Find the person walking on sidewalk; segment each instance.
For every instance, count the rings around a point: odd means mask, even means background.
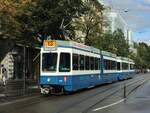
[[[4,66],[3,64],[2,67],[2,79],[4,86],[6,85],[7,77],[7,71],[5,67]]]

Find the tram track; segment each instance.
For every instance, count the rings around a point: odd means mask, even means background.
[[[103,101],[107,98],[113,95],[119,91],[119,90],[123,89],[124,86],[122,85],[122,87],[121,88],[119,87],[115,92],[111,93],[109,91],[114,89],[115,90],[117,85],[119,84],[114,84],[114,86],[110,88],[111,87],[108,88],[95,93],[96,94],[89,95],[89,96],[84,98],[79,101],[73,103],[66,107],[65,107],[57,112],[55,113],[66,113],[64,112],[71,108],[73,108],[73,107],[78,105],[84,102],[85,101],[89,100],[90,99],[99,95],[103,95],[103,94],[108,92],[108,96],[104,97],[100,102]],[[129,86],[139,82],[145,79],[143,77],[143,79],[132,81],[128,83],[127,83],[126,87],[130,87]],[[99,102],[97,103],[86,109],[82,112],[80,113],[87,113],[85,112],[89,109],[92,109],[90,108],[98,104]],[[122,81],[122,84],[125,82],[123,81]]]
[[[84,90],[86,91],[84,92],[81,91],[79,94],[78,92],[70,95],[54,96],[45,97],[39,96],[38,98],[31,100],[28,101],[30,102],[23,102],[23,104],[16,103],[19,104],[15,106],[15,110],[16,109],[18,110],[23,108],[24,110],[28,108],[30,106],[38,104],[44,102],[48,102],[56,100],[61,101],[61,99],[67,99],[64,101],[68,101],[68,98],[71,98],[74,94],[75,98],[76,98],[80,97],[78,98],[84,97],[81,99],[79,99],[76,101],[75,102],[71,101],[71,104],[63,106],[63,109],[62,107],[58,109],[58,111],[52,113],[67,113],[65,112],[69,110],[67,109],[70,109],[80,104],[81,104],[86,101],[97,96],[102,95],[105,93],[108,93],[107,97],[104,97],[106,98],[116,93],[114,91],[114,93],[110,95],[110,91],[115,90],[115,91],[124,88],[119,86],[123,86],[123,84],[125,81],[120,81],[122,82],[118,82],[113,84],[108,85],[104,85],[104,87],[102,87],[101,88],[100,91],[99,91],[95,93],[90,93],[94,91],[93,90],[97,91],[98,88],[100,88],[100,87],[99,87],[89,90]],[[136,77],[136,79],[131,79],[126,81],[127,82],[127,86],[138,83],[139,82],[145,80],[145,78]],[[98,103],[94,105],[92,105],[86,109],[85,109],[80,113],[86,113],[93,107],[98,104]],[[10,108],[7,112],[6,108],[5,110],[1,112],[0,110],[0,113],[10,113],[11,109]],[[85,95],[85,92],[86,92],[89,94],[87,94],[88,96]],[[12,112],[15,113],[22,113],[20,112]],[[102,98],[101,101],[99,102],[102,102]],[[104,101],[106,99],[103,99],[103,100]]]
[[[118,89],[116,89],[115,91],[110,94],[108,94],[108,95],[94,104],[92,105],[80,113],[88,113],[88,111],[95,107],[93,107],[106,100],[105,99],[109,98],[117,93],[120,91],[124,89],[124,86]],[[133,84],[129,84],[126,87],[128,88],[129,87],[132,86],[134,84],[136,86],[129,91],[126,96],[128,97],[130,94],[133,93],[137,88],[139,88],[140,86],[144,85],[145,83],[148,82],[150,79],[141,82],[141,83],[136,85],[134,83]],[[124,100],[126,100],[126,98],[123,98]],[[135,82],[136,84],[137,82]],[[139,81],[138,81],[139,82]]]

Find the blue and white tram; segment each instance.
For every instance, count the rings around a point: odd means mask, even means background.
[[[101,51],[98,49],[88,46],[76,42],[68,41],[62,41],[46,40],[45,42],[44,40],[44,45],[41,49],[41,56],[40,77],[41,93],[43,94],[47,94],[51,92],[56,92],[54,93],[65,91],[70,91],[68,92],[76,91],[80,89],[91,87],[101,84],[108,83],[119,80],[125,79],[126,74],[122,74],[126,72],[128,76],[130,72],[132,72],[133,74],[134,70],[131,71],[130,68],[129,67],[133,65],[134,64],[131,60],[123,58],[119,58],[115,55],[111,53],[107,52]],[[123,62],[127,63],[128,70],[122,70],[122,66]]]

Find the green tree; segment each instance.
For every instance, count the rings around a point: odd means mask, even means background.
[[[145,69],[149,68],[150,70],[150,45],[149,47],[146,43],[142,42],[140,43],[134,43],[134,45],[137,50],[137,54],[133,53],[130,54],[130,58],[134,60],[135,62],[136,68],[141,69]]]
[[[96,40],[96,42],[94,46],[102,50],[108,51],[113,53],[119,56],[127,57],[129,54],[129,46],[126,40],[125,41],[125,37],[123,33],[120,29],[118,29],[112,34],[108,32],[103,35]]]
[[[101,35],[103,31],[102,26],[103,28],[103,12],[104,8],[103,5],[99,4],[97,0],[94,1],[90,0],[88,1],[86,1],[83,3],[86,10],[85,9],[85,13],[80,16],[80,18],[75,19],[72,23],[75,28],[76,33],[83,34],[81,35],[77,35],[75,36],[75,40],[78,40],[85,43],[87,45],[91,45],[93,46],[97,40]]]
[[[150,62],[149,59],[149,48],[147,44],[142,42],[143,43],[139,43],[139,45],[137,49],[137,55],[141,60],[140,64],[138,65],[141,66],[143,68],[148,68]]]
[[[20,29],[20,24],[16,21],[15,17],[17,12],[17,3],[14,2],[10,0],[1,0],[0,3],[0,39],[16,39],[16,36],[17,38],[20,34],[19,30],[17,29]]]
[[[100,37],[99,37],[94,46],[97,48],[102,49],[100,50],[108,51],[114,53],[116,52],[116,48],[114,47],[113,40],[113,35],[109,33],[105,33],[105,34]]]
[[[121,29],[117,29],[113,34],[113,42],[114,46],[116,49],[115,55],[116,54],[119,56],[127,57],[129,54],[129,46],[126,39],[125,38],[124,34]]]
[[[63,23],[62,28],[63,30],[63,26],[66,26],[65,31],[67,31],[69,30],[73,32],[73,30],[70,23],[71,22],[73,18],[78,17],[83,11],[84,10],[83,5],[81,0],[54,0],[56,1],[50,0],[38,0],[37,4],[35,7],[31,7],[33,6],[29,4],[27,8],[27,10],[32,10],[32,14],[31,16],[21,15],[19,18],[20,21],[21,19],[21,22],[29,26],[26,28],[30,29],[29,34],[24,34],[31,36],[36,36],[36,34],[41,34],[43,37],[46,36],[53,34],[59,34],[60,30],[61,23],[62,25]]]
[[[4,0],[0,2],[0,3],[4,5],[0,5],[0,20],[1,27],[0,32],[1,30],[0,36],[1,38],[14,39],[20,42],[32,45],[37,41],[36,36],[38,33],[42,35],[42,37],[47,36],[53,33],[57,34],[57,32],[60,32],[60,27],[62,23],[62,21],[64,26],[68,24],[73,18],[77,17],[82,13],[84,12],[84,7],[82,3],[82,0],[54,0],[25,0],[21,1],[15,0]],[[69,24],[65,29],[73,32],[73,27]]]

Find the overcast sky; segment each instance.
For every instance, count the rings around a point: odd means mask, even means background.
[[[123,17],[127,23],[129,28],[131,28],[133,32],[133,39],[136,41],[143,41],[149,44],[150,46],[150,0],[103,0],[106,1],[109,5],[110,3],[111,7],[115,9],[120,12],[120,13]]]

